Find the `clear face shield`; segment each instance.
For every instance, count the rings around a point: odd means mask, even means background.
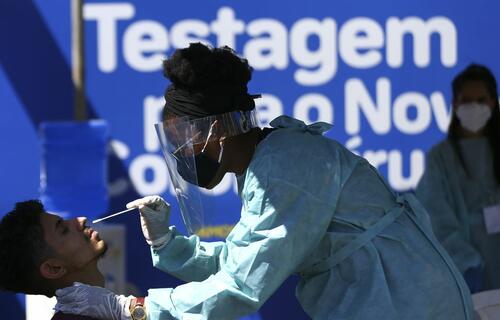
[[[221,114],[198,119],[189,119],[189,117],[182,117],[166,120],[162,123],[155,124],[155,128],[158,135],[171,180],[179,206],[183,220],[190,234],[196,234],[205,224],[204,212],[199,187],[205,187],[210,184],[219,167],[223,152],[222,139],[245,133],[258,126],[255,110],[250,111],[238,111]],[[220,142],[220,150],[218,159],[214,159],[206,153],[207,145],[212,142]]]

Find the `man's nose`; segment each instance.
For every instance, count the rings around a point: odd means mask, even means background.
[[[77,217],[76,219],[78,230],[81,231],[85,228],[86,223],[87,219],[86,217]]]

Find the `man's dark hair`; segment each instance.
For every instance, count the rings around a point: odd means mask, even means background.
[[[33,294],[44,294],[49,296],[54,295],[48,287],[43,285],[44,281],[40,275],[39,268],[49,249],[44,239],[43,228],[41,224],[41,213],[45,212],[43,205],[39,200],[30,200],[16,203],[14,210],[5,215],[0,223],[0,288],[3,290]]]
[[[485,133],[492,149],[493,157],[494,172],[497,184],[500,184],[500,107],[498,97],[497,82],[494,75],[486,66],[477,64],[471,64],[453,79],[452,86],[453,100],[456,101],[458,99],[465,84],[472,82],[478,81],[483,83],[491,97],[495,101],[495,106],[492,111],[491,117],[487,123],[485,129]],[[457,154],[462,165],[467,173],[467,171],[462,154],[457,142],[461,137],[461,132],[459,120],[453,111],[448,132],[448,138],[451,142],[454,149]]]

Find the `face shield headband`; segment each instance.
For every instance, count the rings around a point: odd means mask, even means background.
[[[219,167],[223,153],[223,139],[249,132],[253,128],[258,127],[255,110],[249,111],[237,111],[195,119],[184,117],[170,119],[154,125],[159,139],[168,170],[176,195],[184,222],[189,233],[193,234],[204,225],[204,218],[200,192],[198,186],[207,186],[213,179]],[[209,143],[219,141],[220,147],[218,159],[214,159],[206,153],[206,148]]]

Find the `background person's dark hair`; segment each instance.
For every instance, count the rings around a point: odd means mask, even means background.
[[[191,43],[188,48],[177,49],[172,56],[163,62],[163,73],[171,82],[165,93],[166,104],[163,113],[163,120],[173,116],[188,116],[197,118],[239,110],[246,111],[254,109],[255,105],[253,99],[257,97],[248,94],[247,84],[251,79],[253,70],[249,65],[247,60],[238,56],[235,51],[226,46],[218,48],[211,48],[201,43]]]
[[[33,294],[43,294],[49,296],[53,296],[53,291],[50,286],[46,286],[46,281],[42,278],[39,272],[39,266],[50,249],[44,239],[43,229],[41,223],[41,213],[45,212],[44,208],[41,202],[37,200],[30,200],[16,203],[14,210],[5,215],[0,223],[0,288],[3,290]]]
[[[471,64],[454,78],[452,85],[453,101],[456,101],[465,83],[473,81],[480,81],[485,85],[491,97],[495,102],[495,107],[493,108],[491,117],[487,123],[485,129],[485,134],[488,139],[492,149],[493,157],[494,172],[497,183],[500,184],[500,113],[497,86],[497,82],[491,71],[486,66],[475,64]],[[467,171],[463,157],[458,144],[458,140],[461,136],[462,129],[459,120],[453,111],[448,132],[448,137],[458,155],[463,167]]]

